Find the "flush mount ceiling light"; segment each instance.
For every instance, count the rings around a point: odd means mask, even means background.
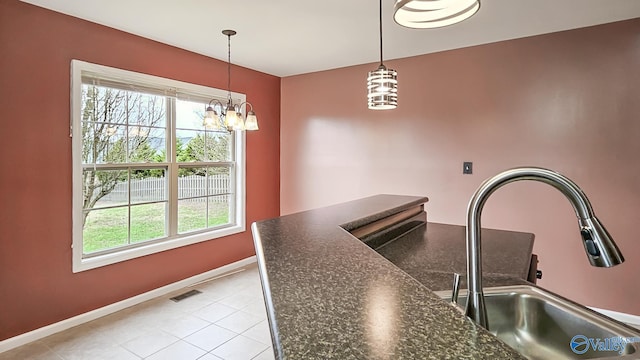
[[[397,106],[397,72],[391,69],[387,69],[383,63],[382,23],[382,0],[379,0],[379,28],[380,50],[380,65],[376,70],[368,73],[367,83],[368,91],[368,108],[374,110],[382,110],[395,109]]]
[[[203,124],[208,129],[225,129],[228,131],[258,130],[257,117],[253,110],[252,106],[248,101],[237,105],[233,104],[231,92],[231,72],[230,49],[230,40],[231,36],[236,35],[237,32],[233,30],[223,30],[222,33],[228,37],[228,100],[226,106],[216,99],[212,99],[209,103],[206,109]],[[249,108],[246,114],[246,120],[242,114],[243,104],[246,111]]]
[[[462,21],[470,17],[476,13],[480,7],[480,0],[396,0],[394,7],[394,21],[400,25],[410,28],[436,28],[454,24]]]

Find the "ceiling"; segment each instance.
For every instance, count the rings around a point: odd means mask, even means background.
[[[271,0],[122,0],[21,0],[26,2],[222,60],[227,59],[227,37],[221,34],[222,29],[234,29],[239,33],[231,39],[231,59],[232,63],[281,77],[379,61],[378,18],[378,2],[373,0],[325,0],[319,1]],[[383,22],[384,56],[385,60],[405,57],[594,25],[640,17],[640,0],[484,0],[477,14],[464,22],[440,29],[408,29],[395,24],[392,18],[394,0],[384,0]]]

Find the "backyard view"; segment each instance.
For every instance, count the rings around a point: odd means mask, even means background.
[[[229,224],[232,216],[230,211],[233,200],[231,136],[225,132],[206,131],[202,126],[203,103],[179,100],[169,97],[84,83],[82,95],[82,140],[83,248],[85,254],[93,253]],[[176,124],[176,144],[166,144],[170,128],[166,125],[172,122]],[[177,177],[177,182],[170,181],[172,176]]]
[[[132,222],[129,229],[127,225],[128,215],[126,208],[109,208],[102,211],[96,211],[88,218],[83,231],[85,253],[93,252],[128,245],[128,235],[130,243],[135,243],[165,236],[165,213],[164,204],[150,204],[131,207],[131,216]],[[205,202],[184,203],[180,209],[182,216],[178,224],[179,229],[181,233],[229,223],[229,208],[228,203],[214,203],[209,207],[208,220],[203,214],[207,211]]]

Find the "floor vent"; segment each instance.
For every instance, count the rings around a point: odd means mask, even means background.
[[[178,302],[185,299],[198,294],[200,294],[203,292],[196,290],[191,290],[187,292],[176,296],[169,299],[175,302]]]

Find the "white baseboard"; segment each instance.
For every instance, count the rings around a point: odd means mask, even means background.
[[[590,309],[595,311],[631,326],[636,328],[640,330],[640,316],[625,313],[609,310],[592,307],[589,307]]]
[[[0,341],[0,353],[16,348],[23,345],[43,338],[53,334],[116,312],[141,303],[186,287],[191,286],[215,277],[223,276],[256,262],[256,256],[252,256],[232,263],[194,276],[150,291],[97,309],[66,319],[2,341]]]

